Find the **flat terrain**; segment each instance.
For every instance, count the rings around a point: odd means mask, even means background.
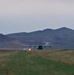
[[[74,50],[33,50],[31,51],[0,51],[0,75],[74,75]]]

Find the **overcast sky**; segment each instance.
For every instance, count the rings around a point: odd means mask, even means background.
[[[0,33],[9,34],[7,33],[25,32],[29,32],[38,30],[42,30],[47,28],[51,28],[54,29],[62,27],[66,27],[74,29],[74,0],[0,0]]]

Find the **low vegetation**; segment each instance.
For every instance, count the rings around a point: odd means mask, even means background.
[[[32,51],[0,51],[0,75],[74,75],[74,50],[34,50]]]

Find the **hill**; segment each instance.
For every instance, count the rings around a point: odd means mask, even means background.
[[[40,31],[36,31],[28,33],[24,32],[18,33],[9,34],[5,35],[8,36],[8,37],[16,39],[20,41],[24,44],[31,45],[36,45],[40,44],[45,45],[46,42],[53,47],[51,48],[54,49],[74,49],[74,30],[64,27],[57,29],[45,29],[41,31],[40,29]]]
[[[0,49],[3,48],[21,48],[22,47],[22,43],[20,41],[13,38],[11,38],[6,35],[0,34]]]

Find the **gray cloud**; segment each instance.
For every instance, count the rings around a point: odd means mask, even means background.
[[[6,33],[16,32],[21,31],[30,31],[42,29],[47,28],[56,28],[64,26],[72,28],[74,27],[73,25],[74,25],[74,0],[0,0],[0,26],[1,26],[0,28],[1,32]]]
[[[49,16],[49,14],[52,15],[50,14],[54,15],[52,14],[65,15],[63,14],[67,15],[65,14],[69,15],[70,14],[71,15],[72,14],[73,16],[74,10],[73,6],[74,8],[74,1],[72,0],[20,0],[22,1],[16,0],[11,1],[9,0],[5,0],[7,1],[3,0],[1,1],[0,2],[0,7],[1,11],[0,9],[0,14],[5,16],[5,15],[9,16],[7,15],[34,15],[35,13],[35,15],[39,14],[39,15],[43,14],[44,15],[48,14]]]

